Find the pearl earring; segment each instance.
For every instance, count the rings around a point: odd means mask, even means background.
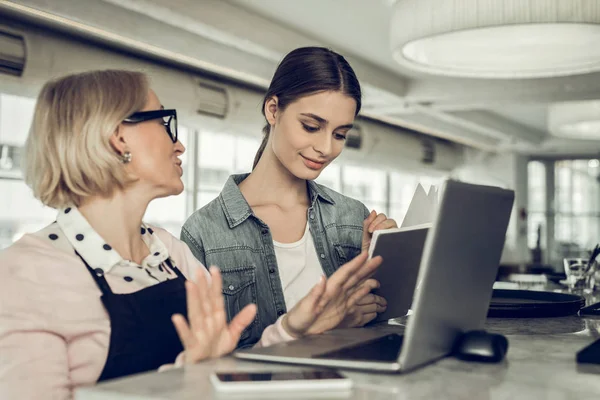
[[[128,151],[125,151],[121,157],[121,160],[123,164],[127,164],[127,163],[131,162],[132,156],[132,154]]]

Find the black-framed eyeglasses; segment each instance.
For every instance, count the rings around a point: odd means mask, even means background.
[[[133,124],[155,119],[162,119],[167,133],[170,137],[173,143],[176,143],[178,139],[177,122],[177,114],[175,109],[161,109],[163,110],[142,111],[131,114],[131,115],[123,120],[124,123],[131,123]]]

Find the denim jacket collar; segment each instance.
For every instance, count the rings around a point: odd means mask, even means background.
[[[243,174],[231,175],[225,184],[223,189],[220,194],[219,198],[226,216],[226,218],[230,228],[234,228],[243,222],[253,214],[251,208],[242,194],[238,186],[241,182],[249,176],[249,173]],[[311,205],[314,205],[317,199],[328,202],[333,205],[335,204],[334,200],[317,184],[313,181],[308,181],[308,186],[309,196],[311,200]]]

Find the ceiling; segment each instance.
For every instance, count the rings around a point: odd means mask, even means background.
[[[328,46],[344,54],[359,76],[364,92],[363,115],[490,151],[511,150],[534,155],[599,156],[600,141],[584,141],[557,139],[547,134],[547,105],[554,102],[600,99],[600,73],[557,78],[505,80],[437,77],[413,72],[400,67],[392,58],[389,44],[390,18],[395,0],[108,0],[98,1],[62,0],[20,0],[15,3],[64,17],[83,25],[114,33],[127,40],[168,50],[171,56],[178,55],[214,72],[263,87],[267,85],[279,60],[293,48],[309,45]]]
[[[401,77],[409,80],[409,86],[428,83],[429,89],[438,81],[441,87],[452,86],[451,82],[452,78],[436,78],[403,69],[392,58],[389,44],[390,16],[395,0],[227,0],[231,3],[256,13],[306,35],[328,44],[346,54],[354,54],[379,66]],[[486,94],[465,103],[458,95],[453,106],[436,107],[434,98],[430,99],[433,108],[441,109],[455,117],[468,119],[468,115],[454,112],[452,108],[473,111],[484,111],[495,116],[501,125],[504,121],[510,128],[506,131],[517,134],[509,137],[505,143],[512,143],[512,147],[524,153],[578,153],[587,147],[591,153],[600,153],[600,142],[585,142],[554,139],[547,134],[547,104],[554,99],[568,101],[579,99],[578,93],[550,93],[539,90],[540,86],[548,85],[552,79],[539,79],[526,82],[529,98],[521,98],[522,89],[515,91],[511,97],[510,88],[501,89],[502,82],[489,82],[483,81],[477,82]],[[597,83],[600,74],[589,74],[586,78],[594,88],[594,93],[582,93],[582,99],[600,98],[600,87]],[[521,129],[530,136],[532,132],[541,137],[542,141],[521,140],[517,133]],[[403,111],[395,111],[393,106],[381,113],[391,116],[401,116],[407,112],[405,103]],[[569,92],[569,79],[562,79],[557,91]],[[472,84],[466,79],[453,79],[463,83],[465,88]],[[511,81],[513,87],[525,82],[521,80]],[[445,105],[453,102],[452,96],[444,100]],[[428,99],[418,99],[422,103],[428,103]],[[560,80],[554,78],[554,86]],[[500,126],[495,126],[495,130],[502,130]],[[488,83],[489,90],[484,89]]]

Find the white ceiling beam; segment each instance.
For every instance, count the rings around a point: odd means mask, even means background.
[[[220,0],[193,1],[189,0],[121,0],[96,1],[60,0],[22,0],[17,3],[0,0],[0,9],[20,15],[26,15],[32,19],[88,37],[128,49],[146,53],[166,60],[198,67],[209,72],[264,88],[268,85],[278,61],[289,51],[296,47],[310,45],[326,45],[259,16]],[[405,79],[380,67],[354,56],[347,56],[364,86],[398,96],[405,95],[407,83]]]
[[[481,134],[480,131],[469,128],[458,126],[454,121],[450,122],[422,113],[417,113],[397,115],[384,115],[373,112],[366,112],[361,115],[390,124],[400,126],[437,137],[445,139],[468,146],[487,151],[495,151],[502,143],[502,139]]]
[[[473,110],[471,111],[452,112],[451,115],[470,122],[513,138],[533,144],[538,144],[543,142],[548,136],[545,132],[530,128],[489,111],[481,110]]]
[[[450,79],[431,77],[432,78],[411,81],[405,99],[408,103],[420,103],[444,110],[468,109],[472,108],[479,109],[515,102],[524,103],[544,103],[581,100],[600,99],[600,72],[583,75],[548,79],[495,80],[487,79],[483,80],[456,78]]]

